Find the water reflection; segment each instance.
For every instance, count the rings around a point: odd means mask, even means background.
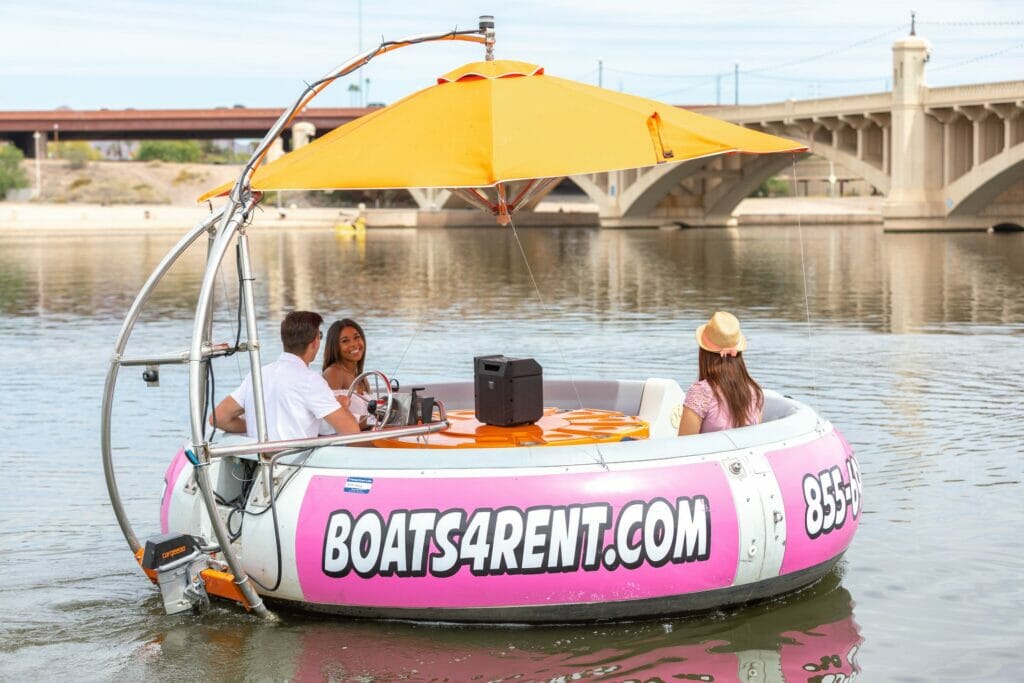
[[[536,356],[548,377],[628,378],[671,377],[686,385],[697,371],[691,331],[718,306],[739,312],[751,343],[748,365],[762,384],[804,400],[840,427],[858,453],[864,475],[866,509],[842,577],[793,598],[702,620],[668,620],[606,626],[491,630],[325,621],[291,613],[280,627],[269,627],[224,607],[201,619],[167,619],[154,588],[141,577],[110,513],[98,458],[98,404],[113,340],[135,292],[177,236],[0,237],[0,413],[5,419],[5,458],[20,484],[0,498],[0,607],[0,669],[6,678],[121,678],[297,679],[502,678],[680,679],[725,667],[717,680],[745,680],[749,663],[765,667],[767,680],[827,680],[837,660],[852,673],[854,648],[869,680],[1019,679],[1024,565],[1013,541],[1024,534],[1020,509],[1024,439],[1019,397],[1023,395],[1024,235],[883,235],[873,228],[835,226],[803,229],[812,326],[805,327],[800,231],[786,228],[674,231],[521,230],[522,240],[547,308],[542,308],[509,230],[370,231],[363,239],[324,232],[253,231],[264,356],[277,355],[277,316],[296,305],[318,309],[329,318],[349,313],[365,323],[371,364],[410,382],[471,377],[473,355],[496,353]],[[140,536],[156,533],[163,471],[187,436],[186,371],[167,367],[158,388],[146,388],[135,369],[119,379],[112,440],[122,497]],[[154,298],[128,354],[185,349],[205,251],[201,245],[174,268]],[[234,339],[233,277],[217,285],[215,338]],[[239,382],[246,369],[237,354],[217,366],[218,395]],[[846,589],[856,596],[861,645]]]
[[[522,243],[550,314],[610,318],[624,314],[645,316],[703,314],[709,305],[743,302],[736,310],[744,316],[804,321],[803,276],[806,272],[811,321],[832,321],[884,332],[926,332],[968,324],[1010,325],[1014,332],[1024,327],[1024,298],[1019,295],[1024,271],[1024,235],[883,235],[872,227],[815,227],[804,228],[755,228],[691,231],[520,230]],[[514,313],[526,319],[545,317],[511,231],[495,230],[377,230],[363,236],[304,231],[255,231],[253,242],[260,297],[271,319],[294,307],[336,311],[354,310],[406,320],[435,317]],[[6,315],[121,315],[138,287],[175,239],[170,235],[111,235],[99,237],[0,238],[0,308]],[[174,269],[153,300],[154,317],[189,318],[203,264],[201,244]],[[233,297],[233,276],[228,274],[221,290]],[[807,271],[801,264],[801,236]]]
[[[727,613],[691,618],[593,626],[490,628],[395,623],[335,622],[286,613],[283,625],[272,627],[224,613],[207,619],[186,618],[177,626],[148,639],[130,658],[121,676],[138,680],[187,662],[190,676],[234,680],[253,677],[253,665],[259,662],[259,678],[268,680],[333,681],[451,680],[456,681],[777,681],[847,681],[860,671],[856,658],[863,639],[854,617],[852,599],[834,574],[798,596]]]

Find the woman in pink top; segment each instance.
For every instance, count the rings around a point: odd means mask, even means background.
[[[748,374],[742,355],[746,347],[746,339],[740,331],[739,321],[729,312],[716,312],[709,322],[696,328],[696,338],[699,348],[699,380],[690,387],[686,395],[678,435],[687,435],[717,431],[761,423],[764,400],[761,388]]]

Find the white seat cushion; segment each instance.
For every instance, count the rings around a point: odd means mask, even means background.
[[[659,378],[649,378],[644,384],[638,417],[648,423],[650,439],[665,438],[677,436],[685,395],[684,391],[675,380]]]

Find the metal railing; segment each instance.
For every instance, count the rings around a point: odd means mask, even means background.
[[[367,443],[382,439],[393,439],[435,433],[447,429],[449,424],[446,420],[441,422],[418,425],[385,428],[380,430],[349,434],[302,439],[281,440],[222,446],[209,446],[208,451],[211,458],[257,454],[267,454],[293,450],[305,450],[320,447]]]

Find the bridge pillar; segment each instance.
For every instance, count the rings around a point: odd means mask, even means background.
[[[271,144],[266,154],[265,163],[269,163],[274,161],[284,155],[284,142],[283,140],[279,135]]]
[[[413,198],[420,210],[431,211],[440,211],[452,194],[449,190],[438,188],[410,188],[409,192]]]
[[[986,108],[993,112],[1002,120],[1003,128],[1003,138],[1002,149],[1007,150],[1020,141],[1014,138],[1015,121],[1019,118],[1022,111],[1019,107],[1009,104],[1003,103],[1001,104],[987,104]]]
[[[925,80],[925,67],[930,51],[929,42],[917,36],[909,36],[895,42],[893,46],[893,75],[891,133],[891,180],[889,193],[883,207],[883,216],[887,228],[904,229],[915,229],[937,228],[945,217],[945,210],[939,192],[942,181],[937,171],[944,167],[944,159],[933,157],[938,146],[930,144],[934,133],[942,134],[934,120],[930,122],[925,106],[927,87]]]
[[[293,124],[291,131],[292,144],[291,147],[293,151],[298,149],[309,143],[312,138],[316,135],[316,127],[310,122],[303,121]]]

